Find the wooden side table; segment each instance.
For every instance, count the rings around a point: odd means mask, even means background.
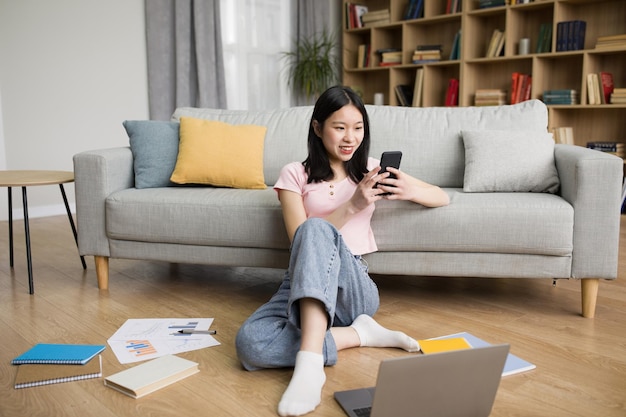
[[[8,187],[8,203],[10,254],[10,267],[13,268],[14,264],[13,237],[12,189],[12,187],[22,187],[23,204],[27,262],[28,267],[29,289],[30,294],[34,294],[34,286],[32,270],[32,262],[28,214],[27,191],[27,186],[52,185],[59,185],[69,220],[74,236],[75,241],[78,247],[77,233],[64,188],[63,183],[70,183],[74,181],[74,174],[70,171],[19,170],[8,170],[6,171],[0,171],[0,187]],[[79,256],[84,270],[86,268],[86,264],[83,256]]]

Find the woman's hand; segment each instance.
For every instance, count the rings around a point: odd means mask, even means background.
[[[381,167],[376,167],[367,173],[358,185],[350,201],[353,212],[358,212],[364,209],[371,204],[382,199],[385,191],[376,187],[376,184],[383,179],[388,177],[390,173],[385,173],[379,174]]]
[[[411,176],[393,167],[388,167],[388,171],[396,176],[396,178],[389,178],[388,175],[377,181],[380,183],[378,187],[383,193],[390,193],[381,198],[392,200],[402,200],[411,201],[429,207],[437,207],[444,206],[449,204],[449,196],[439,187],[425,182]]]

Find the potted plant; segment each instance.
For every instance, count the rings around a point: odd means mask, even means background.
[[[300,97],[304,96],[308,102],[313,101],[326,89],[337,83],[338,79],[338,59],[334,51],[336,45],[335,36],[324,30],[309,38],[296,40],[294,51],[282,52],[283,58],[287,59],[288,81],[288,86]]]

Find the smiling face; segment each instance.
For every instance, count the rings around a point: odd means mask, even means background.
[[[350,160],[363,141],[364,135],[364,121],[361,112],[352,104],[348,104],[331,114],[321,126],[317,121],[312,122],[316,135],[320,137],[325,148],[332,168],[335,173],[343,171],[343,163]]]

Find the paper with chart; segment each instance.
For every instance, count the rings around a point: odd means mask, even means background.
[[[148,318],[146,319],[129,319],[108,339],[108,343],[118,359],[122,364],[142,361],[152,359],[169,354],[175,354],[215,346],[220,344],[213,336],[206,334],[181,334],[178,330],[197,330],[204,331],[209,330],[214,318]]]

